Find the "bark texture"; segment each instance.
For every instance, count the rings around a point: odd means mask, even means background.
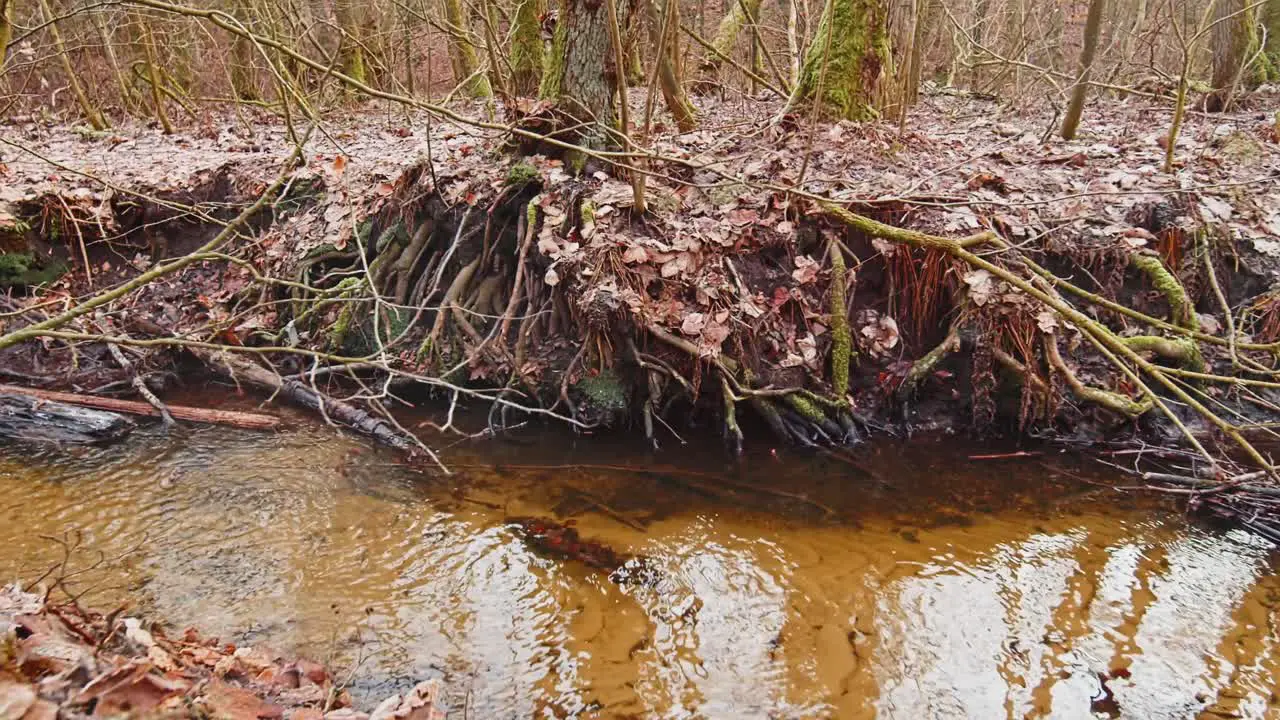
[[[0,0],[0,66],[2,66],[6,58],[6,53],[7,47],[12,37],[12,0]]]
[[[478,63],[474,47],[469,38],[467,30],[468,26],[467,19],[461,0],[444,0],[444,5],[446,20],[455,34],[449,40],[448,50],[455,83],[464,83],[464,91],[474,97],[491,97],[492,91],[488,79],[483,73],[477,73]]]
[[[807,52],[795,94],[795,99],[806,104],[820,100],[823,111],[849,120],[865,120],[877,117],[889,98],[893,72],[886,6],[879,0],[830,0]]]
[[[539,19],[544,7],[540,0],[519,0],[512,22],[512,46],[511,50],[512,80],[512,91],[519,96],[530,96],[536,94],[539,86],[543,62],[543,51]]]
[[[1214,6],[1214,25],[1211,31],[1212,71],[1212,91],[1205,99],[1205,109],[1210,112],[1220,112],[1229,109],[1241,71],[1249,49],[1252,24],[1245,0],[1218,0]]]
[[[613,55],[606,3],[596,0],[562,0],[552,47],[548,55],[540,93],[543,98],[555,100],[562,110],[581,122],[593,122],[599,127],[615,128],[617,124],[613,101],[618,85],[618,67]],[[632,15],[631,2],[620,2],[616,8],[619,24],[625,29]]]

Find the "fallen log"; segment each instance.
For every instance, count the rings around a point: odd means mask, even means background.
[[[268,392],[273,395],[279,394],[291,401],[359,432],[386,446],[416,455],[426,448],[386,418],[378,417],[356,405],[327,396],[306,383],[292,377],[285,377],[260,365],[226,354],[218,354],[202,350],[190,349],[213,372]]]
[[[0,384],[0,393],[23,395],[42,400],[115,412],[155,417],[160,417],[161,413],[157,408],[146,402],[133,401],[114,398],[24,388]],[[263,414],[180,406],[167,406],[173,418],[194,422],[227,425],[246,429],[267,430],[279,428],[281,421],[278,417]]]
[[[85,444],[106,443],[121,439],[134,429],[135,424],[119,414],[43,399],[31,394],[13,392],[0,385],[0,437],[15,440],[62,444]]]

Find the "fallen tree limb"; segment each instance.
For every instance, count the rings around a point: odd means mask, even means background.
[[[0,385],[0,394],[16,394],[28,396],[42,400],[122,413],[155,417],[161,417],[161,412],[147,402],[133,401],[123,399],[67,393],[5,385]],[[282,421],[276,416],[263,414],[179,406],[166,406],[173,418],[194,422],[225,425],[248,429],[269,430],[278,428]]]
[[[9,386],[0,386],[0,437],[17,440],[64,444],[79,444],[111,442],[122,438],[134,429],[134,423],[118,414],[87,408],[39,397],[35,392]]]
[[[315,411],[386,446],[406,452],[412,457],[424,456],[447,474],[447,469],[433,452],[419,440],[401,429],[388,419],[379,417],[354,404],[326,396],[311,386],[293,377],[285,377],[260,365],[223,353],[216,353],[188,348],[213,371],[237,382],[242,382],[275,395],[280,394],[296,404]]]

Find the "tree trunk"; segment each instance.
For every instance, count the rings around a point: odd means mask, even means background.
[[[539,18],[542,14],[544,5],[540,0],[516,0],[518,2],[512,22],[512,42],[511,59],[513,71],[512,82],[514,94],[518,96],[531,96],[536,94],[539,86],[543,61],[543,48]]]
[[[464,90],[473,97],[483,98],[492,96],[492,90],[485,74],[476,72],[478,64],[474,47],[469,37],[467,19],[461,0],[444,0],[445,18],[453,34],[448,41],[448,50],[455,84],[463,84]]]
[[[1261,59],[1262,67],[1259,74],[1262,82],[1280,83],[1280,0],[1268,0],[1267,4],[1258,10],[1261,15],[1266,32],[1264,52]]]
[[[334,8],[337,24],[341,28],[343,35],[341,39],[341,50],[339,62],[344,73],[363,84],[367,79],[364,51],[361,41],[358,22],[355,13],[354,0],[335,0]]]
[[[1209,112],[1220,112],[1229,109],[1248,52],[1252,13],[1245,12],[1245,0],[1218,0],[1214,7],[1214,25],[1211,30],[1212,72],[1212,91],[1205,99],[1205,110]]]
[[[240,35],[236,35],[232,42],[231,67],[230,78],[234,95],[237,99],[251,101],[262,99],[256,81],[255,47],[250,40]],[[235,16],[246,27],[250,27],[253,15],[252,8],[243,0],[238,0],[234,5]]]
[[[903,102],[904,106],[911,106],[917,102],[922,78],[923,59],[927,51],[926,40],[931,34],[934,11],[938,6],[937,0],[915,0],[914,4],[910,51],[908,55]]]
[[[650,40],[655,49],[659,86],[663,94],[666,105],[681,132],[689,132],[696,128],[696,115],[692,104],[686,95],[678,71],[679,67],[678,60],[679,56],[678,29],[680,25],[679,4],[677,0],[666,0],[666,10],[671,16],[664,20],[659,15],[656,2],[648,1]],[[665,37],[661,37],[665,23]]]
[[[1097,48],[1105,0],[1091,0],[1087,16],[1077,81],[1073,88],[1071,99],[1063,120],[1061,132],[1063,139],[1071,140],[1077,132],[1088,90],[1090,74]]]
[[[13,4],[12,0],[0,0],[0,67],[3,67],[7,55],[6,54],[7,47],[12,37],[12,10]]]
[[[873,119],[887,106],[893,85],[893,70],[886,9],[881,0],[829,0],[817,30],[811,41],[791,104],[819,102],[823,111],[845,119],[858,120]]]
[[[600,0],[562,0],[552,47],[548,53],[540,93],[543,98],[555,100],[560,110],[580,122],[593,124],[598,128],[617,129],[614,99],[618,85],[618,70],[612,47],[606,4]],[[631,16],[631,2],[622,2],[616,8],[619,24],[625,28]],[[588,141],[609,144],[608,131],[598,130],[585,133],[597,137]]]
[[[762,0],[728,0],[730,8],[719,24],[715,36],[710,43],[719,53],[708,50],[699,64],[700,74],[698,87],[708,91],[716,85],[720,68],[723,62],[722,56],[731,56],[737,36],[750,17],[757,17]]]

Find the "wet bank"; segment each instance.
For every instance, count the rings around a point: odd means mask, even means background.
[[[1269,545],[1244,533],[1205,528],[1187,520],[1162,498],[1111,490],[1115,479],[1054,456],[973,459],[985,451],[923,441],[875,444],[847,462],[758,451],[735,463],[716,453],[639,454],[627,440],[535,434],[520,444],[487,443],[455,452],[456,478],[428,479],[404,469],[393,455],[306,424],[277,434],[187,426],[167,437],[145,428],[117,446],[63,451],[0,447],[0,572],[6,578],[39,574],[61,551],[38,536],[83,532],[86,565],[104,553],[112,567],[86,575],[103,607],[127,595],[179,628],[192,623],[229,641],[272,646],[347,668],[356,699],[381,696],[425,678],[441,677],[453,717],[1080,717],[1089,715],[1159,718],[1275,715],[1280,674],[1280,581]],[[512,520],[529,516],[573,525],[582,536],[644,560],[645,580],[634,583],[533,547]]]

